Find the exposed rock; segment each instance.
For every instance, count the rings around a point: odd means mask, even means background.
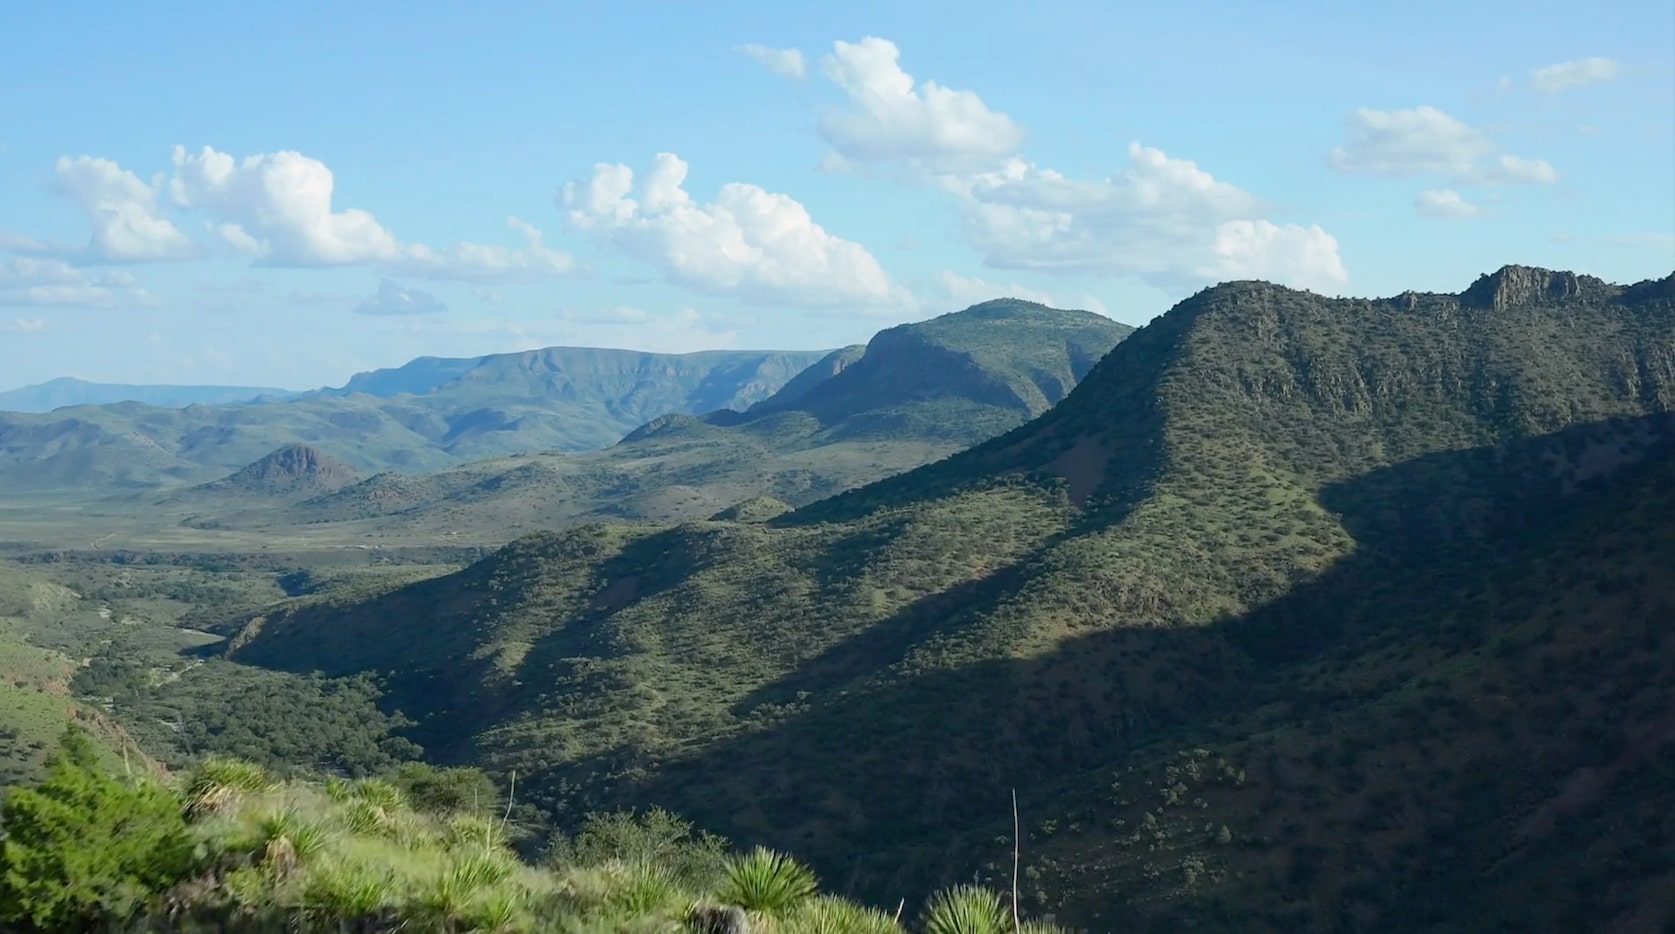
[[[1516,305],[1580,297],[1587,292],[1607,290],[1607,284],[1594,277],[1534,267],[1508,265],[1493,273],[1482,276],[1461,295],[1462,304],[1473,307],[1497,310]]]

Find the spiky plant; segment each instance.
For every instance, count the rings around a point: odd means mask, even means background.
[[[923,926],[926,934],[1003,934],[1012,929],[1011,920],[998,895],[986,888],[970,885],[962,885],[936,893],[928,905]]]
[[[433,929],[451,930],[456,926],[470,900],[472,892],[451,870],[445,869],[433,878],[429,885],[420,891],[417,900],[417,919]]]
[[[391,837],[395,836],[397,825],[396,817],[389,811],[373,802],[356,800],[349,803],[343,813],[342,820],[343,826],[353,833],[366,836]]]
[[[294,809],[287,808],[264,815],[258,824],[264,863],[277,878],[285,878],[301,864],[325,845],[327,834],[323,827],[300,818]]]
[[[278,783],[260,765],[237,759],[217,757],[206,760],[196,769],[187,789],[184,814],[191,821],[226,811],[247,795],[265,792],[278,787]]]
[[[902,929],[891,916],[835,896],[823,895],[807,901],[788,916],[778,930],[782,934],[902,934]]]
[[[729,860],[725,877],[717,895],[724,902],[770,916],[783,916],[817,894],[817,881],[812,871],[791,857],[764,847],[758,847],[748,854]]]
[[[525,900],[525,894],[513,886],[501,886],[481,894],[467,905],[462,912],[462,919],[471,931],[492,934],[513,929],[519,919]]]
[[[455,814],[447,819],[447,841],[450,846],[459,848],[478,847],[486,850],[494,847],[497,833],[494,821],[476,815],[466,814]]]
[[[630,917],[660,914],[685,899],[673,874],[663,866],[642,860],[629,861],[612,861],[603,866],[607,881],[605,903],[616,913]]]
[[[353,787],[352,783],[338,776],[327,776],[324,786],[325,795],[332,801],[338,803],[345,803],[353,797]]]
[[[450,863],[449,871],[467,891],[476,891],[496,885],[509,877],[515,869],[509,859],[499,853],[475,853],[454,858]]]
[[[359,800],[372,803],[392,813],[407,809],[407,802],[405,796],[399,787],[389,781],[373,778],[367,778],[354,781],[352,789],[352,796]]]
[[[358,865],[320,867],[310,872],[303,889],[304,910],[311,918],[328,923],[350,923],[374,914],[390,903],[396,887],[393,875],[388,869],[377,871]]]

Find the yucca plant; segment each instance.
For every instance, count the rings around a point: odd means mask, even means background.
[[[288,808],[263,815],[258,825],[264,863],[277,878],[285,878],[302,863],[324,846],[327,836],[325,829],[317,824],[301,819],[294,809]]]
[[[461,848],[474,846],[487,850],[494,848],[496,833],[495,823],[491,820],[472,814],[455,814],[447,819],[447,839],[450,846]]]
[[[835,896],[823,895],[807,901],[789,915],[778,929],[781,934],[902,934],[902,929],[890,915]]]
[[[450,870],[443,870],[418,894],[416,919],[431,929],[449,931],[455,928],[470,900],[471,892],[461,879]]]
[[[639,860],[631,861],[612,861],[603,866],[606,878],[605,902],[614,913],[630,917],[646,916],[660,913],[683,900],[680,888],[672,873],[660,865]]]
[[[817,881],[812,871],[791,857],[764,847],[758,847],[748,854],[735,857],[729,861],[723,883],[716,894],[719,899],[750,911],[772,916],[783,916],[817,894]]]
[[[187,789],[184,811],[186,818],[194,820],[225,811],[248,794],[265,792],[278,787],[278,783],[261,766],[243,760],[216,757],[207,760],[197,768]]]
[[[352,833],[368,836],[391,837],[396,836],[397,820],[394,814],[377,804],[369,801],[356,800],[349,803],[343,813],[342,825]]]
[[[353,796],[353,783],[338,776],[327,776],[324,785],[324,790],[327,797],[332,801],[338,803],[347,803]]]
[[[373,914],[390,903],[396,886],[393,875],[387,870],[376,872],[364,866],[326,866],[311,871],[303,887],[304,910],[310,917],[323,922],[353,922]]]
[[[510,860],[498,853],[473,854],[454,858],[448,870],[467,891],[475,891],[496,885],[509,877],[515,869]]]
[[[406,809],[407,804],[405,796],[399,787],[385,780],[373,778],[365,778],[354,782],[351,789],[352,797],[374,804],[392,813]]]
[[[962,885],[937,893],[928,904],[923,926],[926,934],[1003,934],[1013,929],[1009,912],[1004,908],[998,895],[986,888],[970,885]]]
[[[501,886],[478,896],[465,907],[461,918],[470,931],[487,934],[512,930],[518,922],[525,899],[522,890],[509,886]]]

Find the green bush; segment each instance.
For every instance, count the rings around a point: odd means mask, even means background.
[[[0,922],[45,932],[80,931],[129,918],[143,907],[151,895],[185,878],[193,867],[193,846],[176,796],[149,781],[129,782],[101,773],[89,739],[73,728],[65,737],[48,779],[37,788],[12,790],[0,812]]]

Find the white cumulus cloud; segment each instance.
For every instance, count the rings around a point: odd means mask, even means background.
[[[659,153],[641,179],[625,164],[598,164],[589,180],[566,183],[556,198],[569,226],[659,269],[669,281],[692,289],[760,304],[895,306],[905,297],[872,255],[860,244],[834,236],[815,223],[804,206],[788,196],[743,183],[725,184],[712,204],[700,204],[682,188],[689,166],[673,153]]]
[[[966,237],[991,268],[1025,269],[1059,273],[1129,276],[1159,287],[1176,289],[1231,279],[1260,278],[1320,290],[1347,281],[1336,240],[1318,226],[1279,225],[1263,218],[1263,204],[1242,189],[1213,177],[1191,161],[1172,158],[1161,151],[1131,143],[1127,168],[1101,181],[1078,180],[1014,159],[1003,170],[963,179],[944,179],[945,186],[961,194]]]
[[[207,146],[194,155],[178,145],[173,152],[174,175],[169,188],[177,205],[209,214],[208,230],[223,243],[254,258],[259,265],[301,267],[375,264],[395,273],[436,279],[531,280],[562,276],[575,270],[572,258],[542,245],[540,231],[513,217],[508,224],[523,233],[529,245],[522,249],[462,243],[435,250],[420,244],[403,244],[368,211],[357,209],[333,210],[334,175],[324,163],[294,151],[255,155],[240,160]]]
[[[1415,206],[1420,214],[1431,217],[1454,219],[1462,219],[1477,216],[1480,212],[1479,206],[1466,200],[1456,191],[1448,189],[1422,191],[1415,199]]]
[[[1555,94],[1569,89],[1613,80],[1620,76],[1621,69],[1618,63],[1608,58],[1595,56],[1559,63],[1534,70],[1531,77],[1531,84],[1534,90],[1547,94]]]
[[[196,254],[194,243],[158,212],[155,189],[109,159],[81,156],[76,158],[62,157],[56,163],[56,188],[75,202],[88,217],[92,225],[92,238],[86,250],[87,259],[115,263],[187,259]]]
[[[405,287],[389,279],[381,279],[378,291],[355,306],[354,311],[361,314],[381,316],[398,316],[431,314],[445,312],[447,308],[446,304],[434,296],[421,290]]]
[[[1398,110],[1358,109],[1350,116],[1346,143],[1332,150],[1328,160],[1332,167],[1343,174],[1413,177],[1428,175],[1443,176],[1460,183],[1497,184],[1522,182],[1547,183],[1557,180],[1557,171],[1545,161],[1504,154],[1487,135],[1432,106]]]
[[[46,330],[46,323],[43,319],[35,318],[26,318],[18,317],[8,324],[0,324],[0,331],[8,331],[16,333],[38,333]]]
[[[793,80],[801,80],[805,77],[806,66],[803,54],[799,49],[775,49],[757,44],[745,44],[735,50],[751,58],[776,75]]]
[[[73,201],[87,217],[92,230],[89,242],[83,246],[52,243],[16,234],[0,232],[0,251],[59,258],[81,265],[116,264],[183,260],[199,255],[195,244],[161,213],[157,201],[157,190],[112,160],[87,156],[58,158],[50,190]]]
[[[1026,132],[1007,115],[991,110],[973,91],[950,89],[929,80],[915,87],[914,78],[900,68],[898,46],[884,38],[866,37],[857,43],[835,42],[833,52],[822,58],[822,73],[846,93],[848,107],[824,115],[818,129],[840,158],[831,164],[896,162],[937,170],[986,167],[1022,149]]]

